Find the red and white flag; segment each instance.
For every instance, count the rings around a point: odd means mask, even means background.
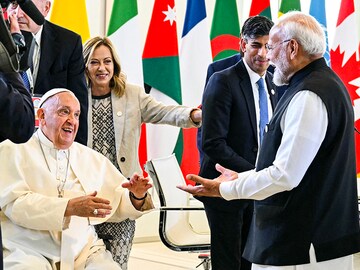
[[[144,77],[144,83],[151,87],[150,94],[160,101],[167,105],[175,105],[182,104],[180,72],[178,45],[175,0],[156,0],[154,5],[143,52],[143,60],[142,58]],[[147,157],[148,159],[161,157],[175,153],[179,163],[181,162],[183,153],[183,132],[177,127],[166,125],[160,125],[146,124],[147,150]]]
[[[332,69],[338,74],[347,88],[353,104],[355,116],[355,127],[360,131],[360,56],[359,21],[355,9],[354,0],[342,0],[341,4],[333,43],[330,51],[331,65]],[[358,178],[360,178],[360,134],[356,133],[355,138],[356,142],[356,161]]]

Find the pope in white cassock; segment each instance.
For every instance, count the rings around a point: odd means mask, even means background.
[[[144,178],[136,174],[128,181],[112,164],[107,158],[97,152],[74,141],[79,125],[80,106],[79,102],[72,92],[66,89],[53,89],[46,93],[41,99],[37,113],[40,123],[40,128],[29,141],[23,144],[14,144],[8,140],[0,143],[0,206],[2,210],[2,222],[4,253],[4,269],[108,269],[121,269],[119,265],[113,261],[110,252],[106,251],[104,244],[97,236],[93,225],[105,222],[118,222],[127,218],[136,219],[154,207],[147,191],[151,186],[148,178]]]

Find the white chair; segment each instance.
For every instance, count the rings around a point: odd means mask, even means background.
[[[184,179],[178,163],[174,154],[166,157],[149,160],[145,165],[145,169],[153,180],[155,189],[159,197],[160,205],[159,235],[161,240],[165,246],[172,250],[177,251],[200,252],[204,251],[209,252],[210,248],[210,232],[202,204],[198,207],[191,207],[190,202],[192,197],[187,193],[176,188],[177,185],[182,185],[186,183]],[[201,217],[206,220],[201,223],[206,225],[206,228],[202,230],[196,229],[200,226],[194,226],[190,221],[190,214],[191,210],[193,215],[195,210],[196,212],[203,215],[196,215],[197,219],[191,219],[198,221]],[[210,269],[210,258],[208,254],[202,254],[198,257],[203,260],[198,266],[203,265],[205,269]]]

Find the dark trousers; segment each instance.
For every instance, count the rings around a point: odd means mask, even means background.
[[[243,252],[250,227],[253,209],[253,202],[245,201],[243,207],[236,211],[228,212],[220,210],[206,204],[204,204],[207,217],[211,233],[211,260],[212,270],[251,270],[251,263],[242,257]]]

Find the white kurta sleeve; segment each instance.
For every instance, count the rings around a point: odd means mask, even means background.
[[[317,153],[324,139],[327,130],[328,122],[328,117],[325,105],[318,95],[310,91],[301,91],[294,96],[289,105],[281,120],[281,127],[283,134],[282,140],[278,150],[273,164],[269,167],[257,172],[255,170],[239,173],[237,180],[229,182],[221,183],[220,188],[221,196],[227,200],[248,198],[250,199],[261,200],[279,192],[290,190],[299,185],[299,184]]]

